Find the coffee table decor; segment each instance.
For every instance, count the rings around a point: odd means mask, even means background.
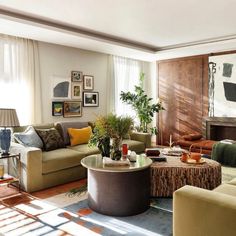
[[[103,157],[110,157],[115,160],[119,160],[120,159],[122,155],[121,150],[122,138],[126,136],[131,131],[131,127],[133,123],[133,121],[131,117],[125,116],[118,116],[114,114],[110,114],[106,116],[99,116],[95,122],[93,133],[89,142],[89,146],[93,146],[97,145]]]
[[[129,159],[123,160],[124,159],[120,160],[112,160],[111,158],[107,157],[103,157],[103,165],[106,167],[121,167],[130,166],[130,162]]]

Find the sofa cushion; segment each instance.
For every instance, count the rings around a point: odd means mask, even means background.
[[[233,179],[226,184],[228,184],[235,185],[236,187],[236,178]]]
[[[199,140],[203,137],[202,136],[201,134],[190,134],[182,136],[183,139],[188,141]]]
[[[54,149],[65,147],[64,143],[61,136],[60,135],[58,131],[54,128],[49,128],[51,129],[36,129],[37,134],[39,135],[42,140],[45,152],[46,151],[47,151],[56,150]]]
[[[236,195],[236,186],[229,184],[223,184],[219,186],[213,190],[213,191],[217,192],[222,193],[233,196],[235,197]]]
[[[32,126],[29,126],[24,132],[18,133],[14,133],[13,135],[17,142],[23,145],[23,146],[32,147],[36,147],[42,149],[43,147],[43,143],[41,139],[38,135],[35,130]]]
[[[132,151],[135,151],[136,153],[140,153],[144,152],[145,148],[145,144],[142,142],[129,139],[125,139],[121,142],[124,143],[128,144],[128,149]]]
[[[62,149],[58,149],[42,153],[42,173],[45,174],[51,173],[57,171],[62,170],[73,167],[81,165],[80,163],[81,159],[85,157],[85,154],[77,152],[71,149],[67,148],[60,148]],[[60,177],[63,178],[63,176]]]
[[[75,122],[57,122],[55,125],[56,129],[58,130],[62,137],[65,145],[70,145],[70,138],[68,132],[68,128],[76,128],[80,129],[81,128],[88,127],[88,122],[79,122],[73,121]]]
[[[71,149],[81,153],[84,153],[85,155],[86,156],[95,154],[99,154],[100,152],[98,148],[96,147],[89,147],[88,144],[79,144],[81,145],[71,146],[67,146],[68,149]]]
[[[68,132],[70,139],[70,145],[73,146],[81,144],[87,144],[89,140],[92,133],[92,128],[89,126],[84,128],[78,129],[72,128],[68,128]]]

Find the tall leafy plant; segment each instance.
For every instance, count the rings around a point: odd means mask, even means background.
[[[147,133],[148,131],[148,126],[152,121],[155,113],[157,113],[161,110],[164,110],[164,107],[163,107],[161,102],[154,103],[152,102],[153,98],[148,97],[143,89],[143,85],[145,73],[141,73],[140,76],[140,82],[138,86],[135,86],[135,93],[127,92],[126,93],[122,91],[120,95],[120,99],[125,103],[131,105],[132,107],[136,112],[140,122],[139,131],[141,131]],[[151,127],[153,128],[150,128],[152,133],[157,133],[157,128],[155,127]]]

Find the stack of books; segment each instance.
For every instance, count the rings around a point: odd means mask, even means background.
[[[119,167],[130,166],[130,161],[128,159],[124,160],[112,160],[112,159],[108,157],[104,157],[103,160],[103,162],[104,166],[109,167]]]

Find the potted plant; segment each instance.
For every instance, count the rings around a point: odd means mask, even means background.
[[[111,156],[112,159],[116,159],[116,160],[121,158],[121,154],[120,147],[122,142],[122,138],[124,138],[131,130],[132,124],[133,126],[133,121],[131,117],[123,116],[118,116],[114,114],[110,114],[106,116],[102,116],[98,117],[95,123],[94,131],[89,142],[91,146],[92,145],[97,145],[101,152],[102,156]],[[112,140],[112,144],[110,147],[110,140]],[[111,153],[110,148],[112,148],[112,152]]]
[[[148,132],[148,126],[152,121],[154,114],[159,112],[160,110],[164,110],[164,107],[163,107],[161,102],[153,103],[152,102],[153,98],[149,98],[146,94],[143,89],[143,83],[145,74],[141,72],[140,77],[140,84],[137,86],[135,86],[135,91],[134,93],[128,92],[121,92],[120,97],[123,102],[128,104],[132,106],[132,108],[136,111],[140,124],[138,128],[138,132],[139,131],[146,133]],[[150,128],[150,129],[153,134],[157,134],[157,128],[155,127]]]

